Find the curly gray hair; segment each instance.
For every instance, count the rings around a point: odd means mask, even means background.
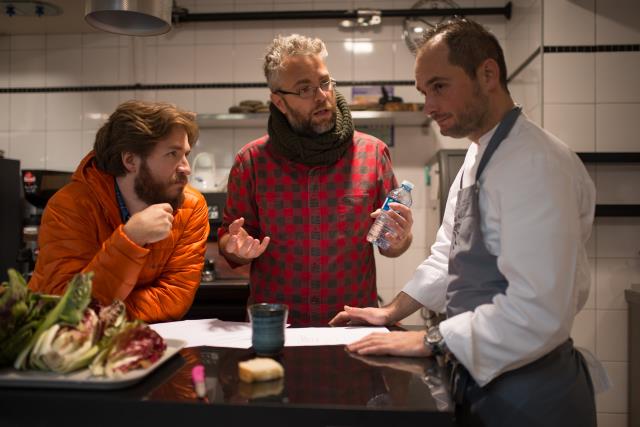
[[[287,57],[301,55],[319,55],[322,59],[326,58],[328,54],[324,42],[317,38],[313,38],[297,34],[292,34],[288,36],[279,36],[274,39],[267,49],[263,66],[264,72],[269,88],[273,91],[277,89],[275,86],[279,73],[283,68],[283,64]]]

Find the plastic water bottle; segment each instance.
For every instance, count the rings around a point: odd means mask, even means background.
[[[389,248],[390,244],[384,236],[388,233],[394,233],[387,224],[389,221],[393,221],[386,212],[390,210],[389,203],[393,202],[400,203],[408,207],[410,207],[412,203],[411,190],[415,187],[411,182],[404,180],[406,181],[402,181],[401,186],[389,192],[381,208],[381,212],[369,230],[366,240],[384,250],[385,249]]]

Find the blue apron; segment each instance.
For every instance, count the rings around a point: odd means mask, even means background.
[[[464,367],[458,363],[453,363],[451,388],[456,407],[456,423],[465,426],[516,426],[520,427],[537,426],[553,427],[557,426],[596,427],[596,419],[593,387],[582,355],[575,350],[570,339],[546,355],[527,365],[502,374],[483,387],[479,387]],[[447,290],[447,317],[474,310],[481,304],[490,304],[497,294],[506,292],[509,283],[497,267],[497,258],[487,250],[483,238],[479,205],[479,178],[495,151],[510,131],[520,114],[520,107],[510,111],[498,126],[481,159],[477,170],[474,184],[468,187],[460,189],[455,210],[454,222],[448,268],[449,276]]]

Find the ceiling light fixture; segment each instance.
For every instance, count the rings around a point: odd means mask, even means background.
[[[420,44],[425,32],[430,28],[434,27],[447,19],[447,16],[434,17],[406,17],[403,24],[403,38],[409,50],[414,54]],[[460,8],[453,0],[418,0],[410,9],[441,9]]]
[[[381,17],[381,11],[379,10],[358,9],[356,12],[357,17],[342,20],[339,24],[341,28],[367,27],[380,25],[382,20]]]
[[[171,28],[173,0],[85,0],[85,20],[92,26],[98,29],[112,33],[135,36],[152,36],[167,33]]]

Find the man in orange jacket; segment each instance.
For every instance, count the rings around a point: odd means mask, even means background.
[[[82,160],[69,183],[51,198],[44,212],[40,229],[40,252],[29,287],[36,291],[59,294],[63,293],[67,283],[75,273],[93,271],[93,297],[103,304],[109,304],[115,299],[123,300],[130,316],[149,322],[156,322],[180,319],[190,307],[199,283],[209,229],[207,205],[202,195],[186,184],[190,169],[187,157],[199,134],[194,113],[183,111],[170,104],[129,101],[120,105],[97,133],[93,150]]]

